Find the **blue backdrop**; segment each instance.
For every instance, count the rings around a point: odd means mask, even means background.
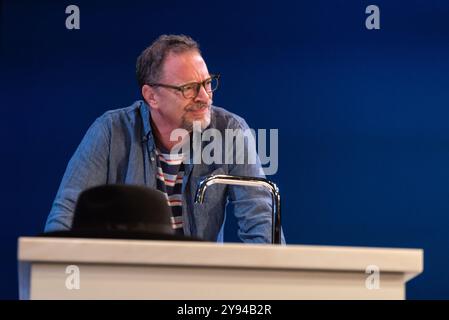
[[[425,248],[425,272],[408,284],[408,298],[449,298],[449,261],[447,252],[449,243],[449,93],[448,89],[449,53],[449,3],[445,1],[342,1],[222,1],[97,1],[71,1],[1,1],[0,14],[1,169],[0,298],[17,299],[17,237],[41,232],[67,162],[90,124],[106,110],[130,105],[139,95],[134,73],[136,56],[158,36],[164,33],[182,33],[190,35],[199,42],[210,71],[222,73],[222,82],[213,102],[244,117],[252,128],[279,128],[279,172],[269,178],[278,184],[283,200],[283,224],[287,240],[290,244],[304,244]],[[70,4],[78,5],[81,12],[80,30],[67,30],[65,8]],[[371,4],[379,5],[381,30],[367,30],[365,8]],[[225,232],[227,241],[237,241],[234,222],[231,218]]]

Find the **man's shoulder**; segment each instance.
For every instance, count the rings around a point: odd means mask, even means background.
[[[143,110],[142,101],[138,100],[129,106],[121,108],[110,109],[106,111],[95,119],[95,120],[91,126],[91,130],[99,130],[104,133],[110,135],[114,135],[115,137],[119,137],[127,134],[130,132],[137,132],[143,125],[142,121],[141,110]]]
[[[98,126],[110,131],[121,131],[125,130],[127,131],[137,126],[142,125],[142,117],[141,113],[143,109],[142,107],[143,101],[139,100],[129,106],[120,108],[110,109],[104,112],[104,113],[97,117],[94,123]]]
[[[234,113],[229,111],[224,108],[216,106],[212,106],[212,116],[213,120],[211,124],[218,129],[233,128],[231,129],[239,128],[243,128],[248,126],[244,118]]]
[[[116,120],[125,119],[132,120],[136,118],[140,113],[140,108],[142,103],[143,102],[139,100],[128,106],[126,107],[110,109],[106,111],[100,116],[99,115],[98,119],[103,121],[112,120]]]

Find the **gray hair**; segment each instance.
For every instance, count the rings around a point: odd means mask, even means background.
[[[158,81],[161,75],[164,60],[169,53],[181,53],[194,50],[201,54],[198,43],[190,37],[185,35],[162,35],[141,53],[137,59],[136,68],[136,78],[140,89],[145,84]]]

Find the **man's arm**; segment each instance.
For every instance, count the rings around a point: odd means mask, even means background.
[[[228,185],[228,191],[229,201],[234,208],[234,214],[237,219],[239,228],[238,235],[243,242],[262,243],[272,243],[272,196],[270,191],[264,187],[253,187]],[[255,140],[244,139],[244,148],[239,148],[235,142],[232,144],[235,157],[233,160],[233,164],[229,166],[229,175],[265,178],[258,155],[256,151]],[[244,120],[240,119],[239,128],[243,131],[250,129]],[[281,229],[281,241],[285,244],[284,234]],[[242,153],[249,155],[253,154],[255,161],[251,161],[251,156],[244,158],[246,156]],[[244,159],[244,164],[238,164],[238,159]]]
[[[45,232],[67,230],[71,228],[75,206],[79,194],[84,190],[91,187],[107,183],[108,161],[109,156],[110,136],[109,132],[104,123],[104,118],[100,117],[91,125],[77,149],[69,162],[47,220],[45,227]]]

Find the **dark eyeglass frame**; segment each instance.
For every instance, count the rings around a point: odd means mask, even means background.
[[[210,77],[201,82],[193,82],[178,86],[171,85],[159,83],[150,83],[146,84],[152,87],[161,87],[174,89],[181,92],[184,98],[189,99],[194,99],[198,96],[201,86],[203,86],[207,93],[211,93],[217,89],[219,84],[220,74],[211,74]],[[185,94],[186,88],[193,85],[196,85],[195,92],[197,93],[192,97],[186,97]],[[217,84],[216,87],[209,91],[206,87],[206,86],[207,81],[217,80]]]

